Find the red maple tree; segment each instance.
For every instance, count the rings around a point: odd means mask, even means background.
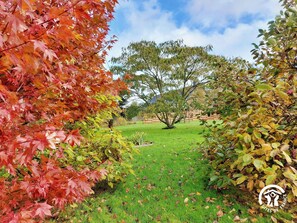
[[[107,41],[108,23],[113,17],[113,11],[118,0],[0,0],[0,216],[1,222],[33,222],[52,215],[53,208],[63,208],[65,204],[79,201],[92,192],[91,186],[102,176],[100,172],[86,168],[79,172],[70,166],[63,167],[59,161],[63,154],[63,149],[67,144],[71,146],[80,142],[81,138],[78,130],[69,131],[64,127],[66,123],[84,119],[88,115],[93,114],[108,105],[99,103],[95,96],[99,94],[116,94],[125,86],[121,80],[114,81],[111,73],[106,71],[103,66],[106,54],[114,40]]]

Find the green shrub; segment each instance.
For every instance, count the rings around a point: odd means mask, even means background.
[[[65,151],[66,152],[64,161],[65,165],[71,164],[78,169],[87,167],[90,169],[94,169],[102,171],[107,174],[105,179],[107,180],[110,187],[113,187],[113,184],[123,180],[126,175],[133,172],[131,164],[131,159],[133,159],[132,153],[136,151],[133,147],[131,142],[125,139],[117,130],[101,130],[96,132],[95,138],[91,140],[87,140],[79,146],[66,148]]]
[[[84,138],[83,142],[78,146],[70,147],[65,148],[65,152],[63,160],[65,166],[70,165],[77,169],[85,169],[86,167],[92,170],[97,170],[102,172],[102,174],[106,174],[104,180],[107,181],[109,186],[112,187],[116,183],[123,180],[126,175],[133,172],[131,164],[132,156],[137,150],[133,148],[133,144],[121,135],[120,132],[114,129],[104,128],[100,127],[108,120],[112,119],[114,113],[114,109],[101,111],[101,113],[91,117],[84,121],[68,124],[69,129],[75,128],[80,128],[80,131]],[[99,97],[99,100],[105,102],[108,98]]]
[[[116,126],[124,126],[128,124],[127,120],[123,117],[119,116],[120,117],[115,117],[113,125]]]
[[[292,205],[288,205],[289,212],[296,214],[296,208],[293,204],[297,201],[297,109],[297,94],[296,57],[297,41],[295,37],[297,24],[297,10],[296,3],[288,3],[288,1],[282,1],[286,9],[274,21],[270,23],[267,31],[261,30],[259,35],[264,38],[259,45],[255,45],[253,52],[260,66],[256,69],[248,66],[244,69],[238,67],[237,63],[218,60],[219,65],[217,71],[218,76],[212,86],[219,86],[220,90],[214,103],[221,114],[223,125],[212,126],[206,137],[204,149],[205,155],[210,161],[213,169],[210,175],[210,184],[220,188],[224,188],[231,184],[235,185],[239,188],[247,191],[256,196],[265,185],[276,184],[285,189],[288,201]]]
[[[143,132],[138,132],[134,133],[131,137],[130,135],[129,139],[134,145],[143,145],[145,141],[144,142],[144,138],[146,134]]]

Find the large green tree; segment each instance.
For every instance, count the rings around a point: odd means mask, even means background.
[[[121,56],[116,58],[112,58],[112,72],[122,75],[127,74],[131,75],[131,88],[132,94],[134,94],[144,101],[150,111],[154,113],[158,118],[162,122],[169,128],[173,128],[175,124],[183,118],[184,112],[188,107],[188,103],[191,93],[200,85],[204,82],[208,73],[208,67],[207,62],[209,58],[208,52],[211,50],[211,46],[201,47],[190,47],[184,44],[181,39],[176,41],[169,41],[158,44],[152,41],[144,41],[132,43],[127,47],[123,49]]]

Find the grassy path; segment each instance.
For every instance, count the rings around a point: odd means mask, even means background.
[[[124,222],[129,223],[136,222],[140,222],[144,223],[149,222],[189,222],[193,223],[214,222],[233,222],[234,217],[238,215],[242,219],[247,218],[247,207],[236,203],[228,193],[223,195],[213,190],[207,190],[206,183],[207,161],[202,160],[199,152],[197,152],[197,143],[202,140],[201,132],[203,129],[198,122],[178,124],[176,129],[168,130],[162,130],[162,124],[153,124],[145,125],[141,124],[118,127],[127,138],[136,132],[146,132],[145,139],[153,142],[153,145],[139,148],[140,154],[136,155],[133,165],[135,171],[135,175],[128,176],[126,182],[119,184],[114,192],[110,192],[103,193],[96,197],[91,198],[82,204],[78,205],[74,205],[75,211],[66,212],[68,216],[69,222],[94,222],[98,223],[109,222]],[[263,219],[256,222],[267,222]],[[241,222],[251,222],[248,220]]]

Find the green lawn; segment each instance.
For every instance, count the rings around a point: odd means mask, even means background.
[[[104,192],[88,199],[84,203],[77,205],[73,205],[62,215],[65,222],[92,222],[96,223],[111,222],[174,222],[189,222],[193,223],[214,222],[233,222],[234,217],[238,215],[242,219],[249,218],[244,222],[251,222],[252,217],[247,214],[248,205],[237,203],[235,194],[230,191],[220,193],[207,187],[207,179],[206,174],[208,170],[208,165],[207,161],[203,160],[199,150],[198,143],[203,140],[201,133],[204,128],[197,122],[179,123],[175,129],[167,130],[162,130],[163,124],[138,124],[118,127],[127,138],[136,132],[145,132],[147,141],[153,142],[153,145],[139,148],[140,153],[136,155],[133,164],[135,172],[135,176],[131,175],[126,178],[126,182],[121,183],[112,191]],[[259,218],[257,222],[270,222],[272,221]],[[56,221],[62,222],[63,218]],[[222,216],[218,218],[217,214]]]

